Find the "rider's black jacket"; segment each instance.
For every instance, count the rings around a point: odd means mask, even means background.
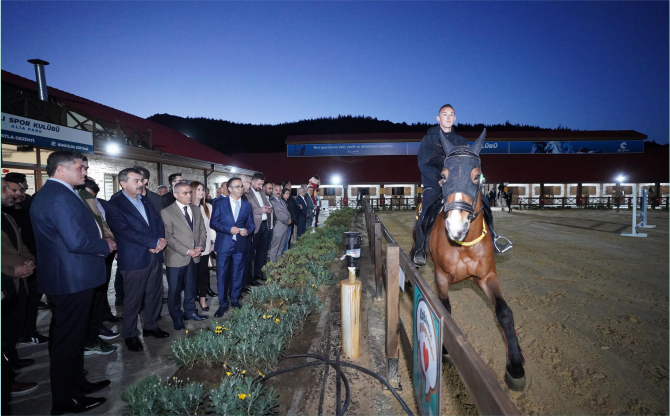
[[[467,143],[466,139],[455,133],[453,126],[449,133],[442,132],[439,125],[430,128],[427,132],[427,135],[423,137],[418,153],[418,163],[421,174],[421,178],[424,188],[429,187],[439,187],[439,183],[444,162],[446,155],[443,149],[440,138],[441,134],[444,134],[449,142],[455,146],[466,145]]]

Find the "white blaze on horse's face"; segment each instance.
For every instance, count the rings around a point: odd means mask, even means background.
[[[445,227],[449,237],[453,241],[463,241],[468,233],[470,223],[468,218],[469,212],[458,210],[452,210],[448,212],[445,224]],[[447,202],[465,201],[471,203],[470,199],[462,193],[455,193],[449,197]]]

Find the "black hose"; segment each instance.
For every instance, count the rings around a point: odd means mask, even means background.
[[[281,374],[305,367],[323,364],[328,364],[331,366],[335,367],[335,363],[320,356],[310,354],[306,354],[311,358],[315,358],[322,361],[315,361],[309,362],[275,371],[263,376],[258,376],[253,380],[253,384]],[[346,399],[343,407],[342,414],[343,416],[350,403],[350,386],[348,380],[344,374],[342,374],[342,381],[345,387],[345,397]],[[284,357],[287,358],[295,358],[293,357]]]
[[[307,363],[275,371],[263,377],[257,377],[254,379],[254,383],[287,372],[312,365],[327,364],[334,366],[343,366],[357,370],[377,379],[388,388],[405,411],[410,416],[414,416],[409,408],[396,391],[388,382],[385,378],[363,367],[348,363],[335,361],[334,362],[327,358],[313,354],[296,354],[290,356],[282,357],[279,361],[296,358],[314,358],[319,360],[322,362],[316,361]],[[344,406],[341,414],[344,415],[349,403],[350,392],[349,391],[349,386],[344,374],[342,372],[342,380],[345,385],[346,395],[347,399]],[[339,370],[335,368],[337,372]]]
[[[344,412],[341,413],[341,405],[340,401],[341,393],[341,387],[340,383],[341,369],[339,365],[340,350],[338,349],[336,356],[336,363],[335,367],[336,373],[336,415],[344,415]]]

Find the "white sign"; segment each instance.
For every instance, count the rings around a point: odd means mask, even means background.
[[[2,127],[2,142],[21,145],[28,145],[61,150],[73,150],[86,153],[93,153],[93,136],[92,132],[71,128],[59,125],[27,118],[5,113],[1,113]]]
[[[404,286],[405,288],[405,274],[402,268],[403,267],[399,267],[399,283],[400,287],[403,292],[405,291]]]

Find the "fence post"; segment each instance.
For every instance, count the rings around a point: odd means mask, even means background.
[[[381,221],[375,220],[374,225],[374,234],[373,238],[375,271],[375,279],[376,291],[374,301],[381,301],[383,298],[382,290],[383,292],[382,269],[382,227]]]
[[[387,375],[387,379],[393,388],[397,389],[400,387],[398,369],[399,347],[399,269],[400,265],[399,260],[399,246],[396,244],[387,244],[386,259],[386,290],[387,298],[386,336]]]

